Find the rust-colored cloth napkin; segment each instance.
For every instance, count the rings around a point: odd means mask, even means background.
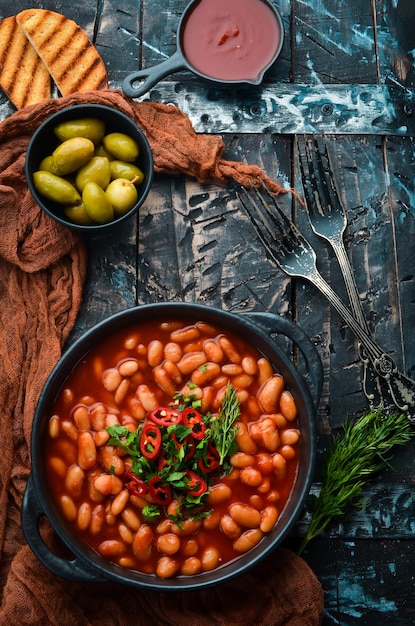
[[[152,103],[139,103],[128,100],[120,92],[108,90],[58,98],[23,109],[0,123],[0,549],[0,587],[2,591],[0,610],[0,624],[80,626],[98,625],[188,626],[254,624],[261,626],[314,626],[321,623],[323,608],[323,592],[319,582],[304,560],[288,550],[279,548],[260,566],[241,577],[219,587],[190,593],[166,594],[134,590],[113,584],[83,585],[62,580],[45,569],[25,544],[20,524],[20,509],[25,486],[30,470],[30,433],[35,406],[45,380],[61,354],[61,350],[74,324],[82,299],[82,290],[86,272],[86,249],[79,237],[48,218],[34,202],[27,188],[24,173],[25,154],[31,135],[44,119],[61,108],[80,103],[98,103],[116,107],[134,119],[146,134],[153,150],[156,171],[174,174],[184,173],[201,181],[233,181],[243,184],[256,183],[258,176],[264,178],[274,192],[284,191],[275,182],[268,180],[261,168],[227,161],[222,158],[224,146],[220,137],[196,134],[188,118],[175,107]]]

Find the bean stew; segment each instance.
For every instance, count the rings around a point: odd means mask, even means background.
[[[215,569],[247,552],[273,529],[291,493],[298,471],[300,440],[296,404],[281,375],[255,347],[239,336],[201,321],[193,324],[175,321],[151,321],[115,333],[91,350],[73,370],[59,393],[50,416],[45,448],[49,484],[55,502],[78,536],[105,559],[122,567],[165,578],[194,575]]]

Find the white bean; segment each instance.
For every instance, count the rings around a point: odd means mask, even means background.
[[[207,360],[204,352],[190,352],[183,355],[179,362],[177,363],[177,367],[183,375],[189,375],[204,364],[205,364]]]
[[[72,498],[68,495],[65,494],[61,496],[60,501],[61,508],[64,515],[69,521],[74,521],[77,517],[77,512],[78,514],[77,508]]]
[[[258,544],[261,539],[263,538],[264,534],[258,527],[254,529],[250,529],[246,531],[238,538],[234,541],[233,546],[234,550],[240,553],[244,553],[248,551],[253,547]]]
[[[81,468],[85,470],[92,469],[95,465],[97,461],[97,452],[95,443],[93,435],[90,431],[83,431],[79,434],[78,441],[78,464]]]
[[[121,382],[122,378],[120,373],[117,368],[110,368],[103,371],[102,379],[102,383],[105,389],[110,392],[114,392],[118,387]]]
[[[258,393],[257,398],[260,406],[265,413],[275,413],[278,411],[281,394],[284,388],[284,379],[279,374],[275,374],[263,384]]]
[[[125,508],[128,502],[129,498],[129,493],[127,489],[123,489],[120,493],[117,494],[112,502],[111,507],[111,511],[114,516],[119,515]]]
[[[194,326],[190,326],[171,331],[170,337],[171,341],[180,344],[189,342],[195,340],[199,338],[200,334],[199,330]]]
[[[91,418],[87,407],[83,405],[79,405],[81,406],[76,407],[73,413],[73,419],[75,424],[79,431],[86,430],[91,430],[92,426],[91,422]]]
[[[52,416],[49,422],[49,436],[53,439],[55,439],[59,437],[60,431],[60,421],[58,415],[53,415],[55,416]]]
[[[265,533],[269,533],[272,529],[277,521],[278,517],[278,509],[274,506],[270,505],[261,511],[261,515],[260,530]]]
[[[132,377],[138,370],[138,363],[136,359],[127,359],[119,364],[118,369],[118,370],[122,377]]]
[[[120,405],[123,401],[127,394],[130,386],[130,380],[126,378],[124,378],[116,390],[114,394],[114,400],[117,405]]]
[[[65,487],[72,497],[76,499],[80,497],[85,478],[85,473],[78,465],[74,465],[69,468],[67,473],[65,483]]]
[[[149,342],[147,353],[147,358],[148,362],[151,367],[155,367],[161,364],[163,359],[163,354],[164,348],[163,344],[160,340],[156,339]]]
[[[148,412],[157,408],[158,404],[158,401],[156,396],[150,389],[147,384],[142,384],[137,387],[136,396],[141,403],[145,410]]]
[[[201,556],[202,571],[210,571],[214,569],[219,565],[221,558],[220,553],[217,547],[213,546],[204,549],[204,550]]]
[[[79,529],[83,531],[87,529],[90,525],[92,517],[92,508],[89,502],[83,502],[80,506],[78,510],[77,519],[77,524]]]

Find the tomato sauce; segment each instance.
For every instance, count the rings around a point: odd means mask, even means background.
[[[141,517],[142,498],[131,497],[125,509],[115,514],[110,510],[116,494],[103,495],[91,487],[98,476],[115,474],[122,481],[125,474],[118,471],[116,462],[106,469],[102,454],[107,446],[98,440],[108,425],[115,423],[130,425],[134,432],[145,419],[144,413],[137,413],[137,396],[143,404],[152,403],[156,406],[168,406],[173,400],[168,386],[163,390],[164,378],[154,380],[157,369],[166,367],[170,358],[178,368],[182,367],[180,379],[174,383],[180,393],[189,383],[192,394],[198,386],[190,382],[210,373],[207,365],[197,366],[193,372],[184,366],[186,355],[197,355],[206,351],[222,371],[214,378],[199,386],[199,390],[208,389],[213,395],[208,408],[209,413],[219,412],[219,403],[213,399],[219,394],[226,377],[237,388],[238,379],[245,387],[238,390],[242,397],[239,420],[249,430],[263,419],[264,409],[258,407],[261,390],[267,382],[261,383],[259,363],[266,361],[269,369],[266,376],[275,376],[272,366],[253,345],[227,331],[199,322],[190,326],[180,321],[162,323],[154,321],[116,333],[91,350],[70,374],[54,405],[45,447],[46,461],[50,489],[57,504],[82,540],[103,556],[123,567],[161,576],[180,575],[188,562],[202,562],[202,572],[212,566],[203,564],[203,556],[213,548],[221,557],[215,567],[237,558],[241,552],[235,549],[233,541],[220,529],[219,520],[229,513],[232,504],[246,503],[260,511],[274,507],[280,514],[290,496],[298,470],[300,444],[299,439],[288,446],[284,446],[284,432],[299,433],[297,418],[291,415],[284,419],[282,401],[278,407],[280,441],[278,448],[272,449],[257,440],[256,451],[252,456],[254,466],[263,472],[261,485],[257,487],[244,483],[237,465],[231,474],[218,476],[213,482],[230,486],[231,496],[225,501],[205,506],[216,516],[217,524],[201,521],[198,529],[189,533],[172,530],[168,512],[155,524],[149,524]],[[165,569],[158,573],[161,554],[156,540],[165,533],[176,532],[180,539],[180,551],[166,557],[178,568],[171,574]],[[91,432],[95,442],[96,459],[91,466],[80,471],[79,441],[84,432]],[[279,476],[276,467],[264,470],[259,457],[281,457],[283,447],[290,448],[284,473]],[[150,528],[151,544],[149,553],[144,559],[134,538],[140,526]],[[118,393],[125,383],[116,381],[116,385],[104,384],[108,372],[128,382],[122,395]],[[127,471],[128,457],[118,450],[116,461],[124,464]],[[244,367],[249,373],[245,383],[237,372]],[[76,414],[80,407],[86,421],[81,423]],[[148,388],[144,396],[136,393],[144,385]],[[101,413],[105,416],[103,425],[96,425]],[[229,350],[219,362],[221,348]],[[178,349],[182,354],[181,359],[174,357]],[[197,551],[195,555],[190,554],[195,544]],[[146,413],[153,409],[147,406]]]
[[[261,0],[201,0],[190,13],[189,17],[185,21],[181,44],[186,59],[194,69],[210,78],[231,81],[255,81],[264,69],[271,63],[279,48],[282,36],[279,23],[271,9]]]

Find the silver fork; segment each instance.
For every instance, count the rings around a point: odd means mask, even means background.
[[[253,188],[250,192],[242,188],[237,195],[269,257],[288,275],[306,279],[316,286],[325,296],[333,307],[343,319],[363,345],[373,369],[386,383],[394,406],[402,412],[406,412],[411,422],[415,422],[415,382],[398,370],[397,366],[393,359],[386,353],[382,349],[356,320],[337,294],[325,280],[317,269],[316,255],[314,250],[310,244],[295,225],[287,217],[279,206],[275,197],[270,194],[263,184],[263,190],[261,194],[258,189]]]
[[[370,331],[357,287],[353,270],[344,243],[344,235],[347,225],[347,215],[339,194],[336,183],[325,136],[317,137],[316,135],[308,136],[297,136],[297,145],[302,183],[306,204],[305,208],[312,228],[316,235],[326,240],[332,247],[342,273],[353,315],[369,335]],[[369,366],[368,358],[359,342],[358,352],[363,365],[363,390],[370,403],[377,406],[388,401],[383,396],[385,392],[382,388],[382,382]]]

